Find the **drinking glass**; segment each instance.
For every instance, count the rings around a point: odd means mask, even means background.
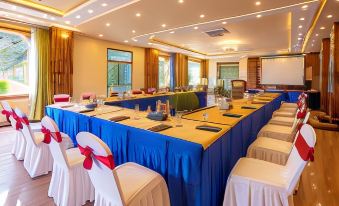
[[[176,111],[175,115],[175,119],[176,125],[174,126],[178,127],[182,127],[183,126],[182,123],[182,116],[184,113],[184,111]]]
[[[134,119],[138,120],[139,118],[139,113],[140,109],[139,108],[139,104],[135,104],[135,115]]]

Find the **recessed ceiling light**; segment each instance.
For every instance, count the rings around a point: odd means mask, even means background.
[[[134,30],[132,30],[132,33],[136,33],[136,31]]]
[[[315,44],[310,45],[313,47],[314,45]]]
[[[300,25],[299,24],[298,28],[302,28],[304,26]]]
[[[166,24],[164,24],[160,25],[164,28],[166,27]]]
[[[258,2],[254,2],[256,3],[254,4],[258,6],[262,4],[261,3],[260,1],[256,1]]]
[[[79,19],[82,17],[79,15],[77,15],[76,18]]]
[[[128,43],[128,40],[124,40],[125,43]]]
[[[201,13],[200,18],[204,18],[205,16],[206,15],[202,14]]]
[[[70,24],[72,22],[68,21],[65,21],[66,24]]]
[[[169,32],[172,34],[176,32],[174,31]]]
[[[135,42],[139,41],[136,39],[135,39],[131,39]]]
[[[300,38],[299,36],[298,40],[302,40],[301,36]]]
[[[263,16],[259,14],[255,17],[260,18]]]
[[[302,36],[302,33],[297,34],[300,36]]]
[[[150,42],[147,44],[151,45],[154,44]]]
[[[319,36],[319,34],[315,34],[315,36]]]
[[[94,10],[90,9],[89,8],[88,13],[92,14],[90,13],[93,13],[93,11]]]
[[[298,20],[303,21],[306,19],[302,17]]]
[[[227,22],[222,22],[222,24],[227,24]]]
[[[142,15],[140,13],[136,13],[136,16],[139,17]]]
[[[184,0],[178,0],[178,3],[184,3]]]
[[[313,42],[315,42],[314,38],[312,41]]]
[[[107,5],[107,3],[102,3],[101,5],[102,7],[106,7]]]
[[[110,23],[106,23],[106,26],[109,27],[110,25]]]
[[[334,16],[332,15],[327,15],[327,18],[332,18]]]
[[[308,7],[308,5],[304,5],[300,8],[305,9],[309,8]]]
[[[199,28],[197,26],[193,28],[196,30]]]
[[[102,37],[103,37],[103,34],[100,34],[97,36]]]
[[[320,27],[321,30],[324,30],[326,28],[324,27]]]

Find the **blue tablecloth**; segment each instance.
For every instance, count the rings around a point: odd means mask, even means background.
[[[238,159],[246,155],[247,148],[255,139],[258,132],[268,121],[275,110],[279,108],[281,101],[285,100],[282,95],[277,98],[241,121],[205,150],[198,144],[136,128],[93,117],[88,117],[82,114],[75,113],[50,107],[46,107],[46,114],[55,120],[61,131],[67,133],[76,144],[75,136],[79,131],[88,131],[93,133],[102,139],[109,147],[113,153],[116,166],[127,162],[135,162],[156,171],[163,176],[167,183],[169,190],[171,205],[179,206],[182,205],[193,205],[200,206],[221,205],[223,200],[228,175]]]
[[[125,108],[134,109],[136,104],[139,104],[139,108],[142,112],[143,111],[147,110],[147,107],[150,106],[153,111],[156,110],[156,103],[159,99],[160,100],[163,102],[167,102],[165,101],[169,99],[169,95],[166,95],[162,96],[153,96],[145,98],[133,99],[117,101],[108,102],[104,103],[107,105],[124,107]],[[207,106],[207,92],[194,92],[197,96],[199,100],[199,107],[202,108]]]

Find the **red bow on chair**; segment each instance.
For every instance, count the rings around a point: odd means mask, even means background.
[[[303,110],[304,111],[299,111],[297,114],[297,118],[300,119],[305,118],[307,112],[305,107]]]
[[[43,142],[47,144],[50,144],[51,140],[51,138],[54,138],[58,143],[62,142],[62,140],[61,133],[59,132],[52,132],[48,129],[42,126],[41,132],[44,134],[44,138]]]
[[[115,166],[114,162],[113,157],[112,155],[104,156],[95,155],[93,152],[93,149],[88,146],[85,147],[87,148],[84,148],[79,145],[78,146],[80,151],[82,155],[83,155],[86,157],[83,164],[84,168],[88,170],[91,170],[93,162],[93,159],[95,159],[99,161],[105,165],[112,170],[113,170]]]
[[[297,130],[300,131],[301,127],[305,124],[302,122],[300,122],[297,126]]]
[[[10,122],[9,118],[12,114],[12,112],[10,111],[4,110],[3,109],[1,113],[6,116],[7,121]]]
[[[295,143],[295,145],[300,156],[304,161],[309,161],[307,160],[314,161],[314,148],[309,146],[303,137],[299,131],[299,133],[297,139]]]
[[[23,125],[22,124],[21,119],[13,110],[12,114],[13,118],[16,122],[16,130],[20,130],[23,129]]]

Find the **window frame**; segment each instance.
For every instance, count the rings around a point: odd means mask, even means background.
[[[159,80],[160,80],[159,76],[159,72],[160,68],[158,64],[158,89],[164,89],[170,87],[171,87],[171,81],[172,77],[171,72],[171,57],[168,55],[160,54],[162,55],[158,55],[158,61],[159,63],[159,58],[161,57],[165,59],[168,59],[169,63],[169,68],[170,72],[169,70],[170,76],[170,81],[168,87],[167,86],[165,87],[160,87],[160,83]]]
[[[202,77],[201,77],[202,61],[199,59],[194,58],[190,57],[189,57],[187,61],[187,72],[188,78],[189,76],[188,74],[189,70],[189,66],[188,66],[190,61],[192,62],[199,63],[200,66],[199,69],[200,76],[199,81],[200,82]],[[196,84],[198,85],[190,85],[189,83],[189,79],[188,80],[188,86],[199,86],[200,83]]]
[[[109,63],[115,63],[130,64],[131,66],[131,83],[130,85],[132,90],[133,86],[133,64],[134,56],[133,51],[117,49],[111,48],[107,48],[106,55],[106,87],[106,93],[107,95],[109,91],[108,78],[109,78],[108,73],[108,67]],[[119,51],[122,52],[126,52],[131,53],[131,60],[130,62],[126,61],[122,61],[110,60],[108,58],[109,50]],[[118,75],[118,83],[119,81],[119,73]],[[128,86],[126,85],[121,85],[124,86]]]

